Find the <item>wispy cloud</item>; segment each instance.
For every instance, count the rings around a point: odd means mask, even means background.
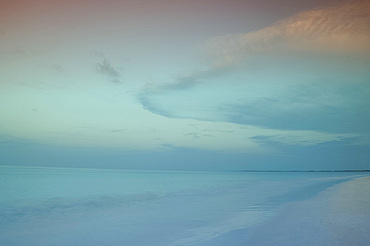
[[[336,135],[334,134],[330,135],[326,134],[322,134],[315,132],[309,132],[311,133],[304,138],[300,136],[295,134],[291,134],[269,135],[259,135],[249,138],[254,141],[263,146],[277,148],[282,148],[288,146],[306,146],[321,145],[332,146],[336,145],[339,146],[354,145],[352,146],[361,145],[369,145],[370,143],[368,138],[361,136],[351,135]]]
[[[110,78],[112,82],[118,83],[120,82],[120,78],[121,76],[118,70],[114,68],[110,62],[105,57],[104,60],[100,63],[97,64],[96,68],[98,72]]]

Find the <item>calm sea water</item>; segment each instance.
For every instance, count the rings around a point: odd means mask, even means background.
[[[238,236],[241,242],[247,239],[249,231],[278,213],[285,204],[294,201],[309,199],[328,187],[361,175],[357,173],[263,173],[229,172],[168,172],[104,170],[82,169],[0,167],[0,245],[173,245],[205,245],[209,242],[228,233],[243,229],[243,234]]]

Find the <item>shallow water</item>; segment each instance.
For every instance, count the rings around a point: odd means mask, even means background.
[[[206,245],[210,242],[214,245],[224,245],[222,239],[227,233],[235,235],[235,245],[243,244],[252,230],[278,213],[285,204],[311,198],[326,188],[338,183],[364,175],[360,173],[258,173],[236,172],[170,172],[81,169],[0,167],[0,245]]]

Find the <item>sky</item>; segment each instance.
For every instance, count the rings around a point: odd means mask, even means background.
[[[316,0],[201,0],[195,1],[171,0],[104,0],[77,1],[67,0],[54,1],[42,0],[1,0],[0,5],[0,165],[17,166],[45,166],[169,170],[303,170],[370,169],[370,1]]]

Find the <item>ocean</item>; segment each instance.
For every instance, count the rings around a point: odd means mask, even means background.
[[[92,169],[18,167],[5,167],[0,167],[0,245],[26,246],[39,245],[128,245],[137,246],[190,245],[259,245],[255,238],[263,226],[277,219],[289,206],[311,200],[324,191],[345,182],[370,175],[368,173],[340,172],[193,172],[167,171],[139,171]],[[254,239],[253,244],[247,242]]]

